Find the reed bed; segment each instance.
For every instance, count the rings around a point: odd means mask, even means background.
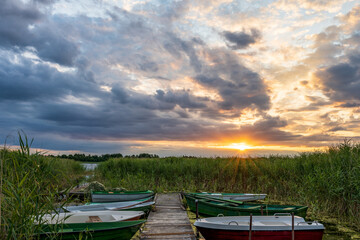
[[[189,158],[173,157],[144,159],[126,158],[112,159],[100,164],[96,170],[95,178],[109,187],[121,187],[129,189],[151,189],[158,192],[175,191],[237,192],[267,193],[270,200],[282,201],[288,203],[309,205],[310,218],[334,217],[351,225],[360,231],[360,145],[346,141],[343,143],[329,147],[327,151],[322,152],[304,153],[294,156],[274,156],[259,158]]]
[[[71,160],[62,160],[46,157],[39,154],[30,154],[30,148],[31,142],[23,133],[19,132],[19,150],[10,150],[5,148],[0,151],[1,160],[0,219],[0,239],[37,239],[37,233],[40,232],[40,225],[33,224],[36,221],[41,224],[41,216],[54,210],[62,204],[57,198],[56,194],[60,191],[73,185],[81,178],[84,173],[83,167],[78,163]]]

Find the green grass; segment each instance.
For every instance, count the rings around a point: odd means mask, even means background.
[[[263,158],[179,158],[175,157],[144,159],[113,159],[100,164],[95,171],[95,178],[109,187],[122,187],[128,189],[151,189],[158,192],[177,191],[238,192],[267,193],[270,199],[283,202],[310,206],[309,217],[320,219],[324,216],[335,217],[340,221],[344,221],[360,230],[360,144],[352,144],[349,140],[330,148],[325,152],[303,153],[296,156],[274,156]]]
[[[1,221],[0,226],[0,239],[28,239],[37,238],[34,234],[40,231],[38,225],[34,225],[34,221],[41,222],[41,216],[57,208],[60,204],[56,198],[56,193],[75,184],[83,175],[84,170],[80,164],[70,160],[60,160],[43,156],[39,154],[30,154],[30,147],[31,143],[23,133],[19,131],[19,150],[14,150],[4,149],[0,150],[1,162],[1,185],[0,194],[1,200],[0,204],[1,208],[0,217]]]

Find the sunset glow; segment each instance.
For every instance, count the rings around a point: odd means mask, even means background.
[[[253,148],[252,147],[244,143],[233,143],[227,146],[225,146],[222,148],[235,149],[242,151],[249,149]]]

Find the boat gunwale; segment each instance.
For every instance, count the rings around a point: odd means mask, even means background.
[[[250,226],[250,217],[244,216],[229,216],[227,217],[214,217],[199,219],[195,221],[194,226],[199,227],[210,229],[224,230],[235,231],[249,231]],[[253,216],[252,231],[292,231],[291,216]],[[294,221],[295,219],[294,230],[297,231],[317,231],[325,229],[324,225],[315,221],[309,224],[301,217],[295,216]],[[260,221],[267,222],[281,222],[287,224],[282,226],[276,225],[264,224]],[[234,223],[241,222],[245,223],[245,222],[249,225],[237,225]],[[259,223],[264,225],[258,225]],[[270,220],[275,219],[272,221]]]
[[[239,209],[238,207],[249,205],[252,206],[261,206],[265,207],[264,212],[268,206],[285,208],[287,207],[291,207],[295,208],[294,211],[299,211],[303,210],[308,209],[308,206],[298,205],[282,205],[264,204],[260,204],[252,203],[254,204],[248,203],[238,203],[227,200],[218,199],[210,198],[204,198],[198,199],[195,197],[190,197],[190,199],[193,198],[193,200],[198,200],[214,207],[215,206],[219,208],[222,208]],[[240,208],[247,211],[258,211],[258,209]],[[214,203],[213,203],[209,201],[220,202],[221,202],[227,205],[221,205]],[[269,209],[272,211],[285,211],[282,209]],[[228,206],[231,204],[235,204],[238,206]],[[185,198],[189,197],[185,194]],[[288,213],[288,210],[284,210],[287,211]]]
[[[142,191],[91,191],[91,194],[98,195],[128,195],[145,194],[149,194],[154,195],[155,193],[151,190],[146,190]]]
[[[56,224],[41,224],[44,225],[50,225],[55,227],[55,228],[51,230],[57,230],[56,232],[52,231],[41,232],[40,235],[57,234],[70,234],[74,233],[91,232],[97,232],[115,230],[128,228],[140,225],[146,222],[146,220],[136,220],[134,221],[130,221],[110,222],[90,223],[69,223],[61,224],[62,223]],[[93,229],[94,227],[98,227],[101,225],[116,225],[114,224],[122,225],[126,225],[124,226],[114,226],[101,228]],[[77,224],[90,225],[88,226],[84,226],[83,230],[79,230],[77,228],[81,228],[79,227],[74,227],[74,225],[72,224]],[[58,230],[69,229],[75,229],[73,228],[77,229],[77,230],[73,231],[60,231]],[[56,228],[56,226],[60,226],[63,225],[62,227],[58,228]]]

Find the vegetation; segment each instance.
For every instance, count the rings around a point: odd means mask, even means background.
[[[124,156],[120,153],[110,154],[99,155],[101,156],[95,155],[91,155],[79,154],[77,153],[73,155],[72,154],[68,155],[64,154],[58,156],[48,155],[55,158],[70,159],[77,161],[86,162],[101,162],[106,161],[111,158],[121,158]]]
[[[36,238],[36,234],[40,231],[39,225],[33,224],[36,221],[41,224],[41,216],[59,207],[62,203],[55,204],[57,201],[56,193],[75,184],[84,173],[84,169],[80,164],[70,160],[61,160],[43,156],[38,153],[34,154],[30,154],[30,146],[32,142],[26,136],[19,132],[19,142],[20,146],[19,150],[10,150],[5,148],[0,150],[1,160],[0,219],[0,239],[29,239]]]
[[[68,155],[64,154],[57,156],[49,155],[49,156],[54,158],[71,159],[76,161],[87,162],[101,162],[106,161],[112,158],[121,158],[124,156],[120,153],[111,154],[97,155],[88,155],[76,153],[77,154],[71,155],[73,154]],[[126,155],[125,158],[159,158],[159,156],[155,154],[143,153],[142,153],[138,155]]]
[[[352,144],[349,140],[330,148],[325,152],[303,153],[297,156],[273,156],[265,158],[178,158],[174,157],[145,159],[113,159],[100,164],[96,170],[96,179],[110,187],[116,187],[120,186],[129,189],[151,189],[158,192],[171,191],[197,191],[220,192],[242,192],[267,193],[270,199],[288,203],[309,205],[310,217],[318,219],[322,216],[339,217],[338,219],[352,224],[355,228],[360,229],[360,144]]]
[[[125,158],[159,158],[159,156],[155,154],[143,153],[138,154],[140,155],[126,155]]]

